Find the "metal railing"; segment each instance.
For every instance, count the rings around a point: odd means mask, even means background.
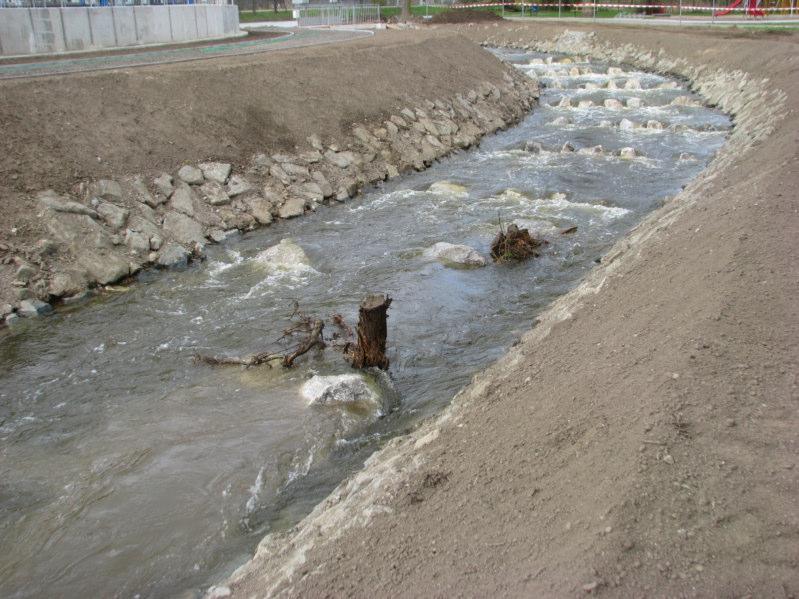
[[[504,16],[539,17],[628,18],[643,18],[674,17],[678,18],[703,17],[716,21],[723,22],[725,18],[746,18],[756,22],[763,18],[791,16],[798,14],[797,6],[799,0],[767,0],[760,2],[755,6],[744,0],[738,3],[728,0],[624,0],[620,1],[608,0],[538,0],[531,2],[526,0],[522,2],[494,1],[463,3],[454,3],[451,8],[455,10],[462,9],[492,10]]]
[[[297,5],[297,19],[299,27],[332,26],[351,25],[367,23],[376,23],[381,21],[381,6],[369,4],[329,4],[327,5]]]
[[[174,5],[224,5],[233,4],[233,0],[0,0],[0,8],[59,8],[82,7],[119,6],[151,6]]]

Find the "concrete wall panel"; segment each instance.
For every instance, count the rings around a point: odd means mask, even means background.
[[[233,35],[239,33],[238,8],[234,5],[156,5],[150,6],[36,8],[0,8],[0,56],[55,53],[175,42],[184,42]]]
[[[93,39],[92,47],[96,49],[99,48],[117,47],[116,34],[113,21],[113,16],[111,7],[93,7],[88,9],[90,20]]]
[[[130,46],[138,44],[134,11],[133,7],[118,6],[111,8],[117,37],[117,46]]]
[[[35,8],[30,10],[31,23],[32,23],[37,52],[54,53],[65,51],[64,33],[61,18],[61,10],[57,8]]]
[[[76,7],[61,11],[61,15],[65,38],[65,51],[81,51],[93,48],[93,39],[90,24],[89,9],[84,7]]]
[[[29,10],[21,8],[8,8],[2,10],[2,16],[0,16],[0,43],[3,55],[12,55],[36,53],[35,37],[31,21]]]
[[[169,12],[171,20],[172,34],[174,41],[179,42],[189,41],[197,38],[197,27],[195,19],[194,5],[169,5]]]
[[[168,8],[161,6],[136,6],[134,9],[136,18],[137,32],[137,37],[140,44],[144,44],[167,43],[172,41],[171,33],[170,20],[168,12]]]

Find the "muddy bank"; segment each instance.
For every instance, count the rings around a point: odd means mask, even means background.
[[[507,356],[472,382],[444,415],[408,436],[392,441],[287,535],[266,537],[254,558],[218,591],[223,595],[246,596],[503,595],[575,596],[588,593],[612,596],[792,596],[799,592],[796,445],[797,360],[796,239],[799,227],[795,198],[796,126],[784,117],[799,105],[799,79],[794,65],[797,39],[739,38],[723,33],[657,31],[609,27],[562,35],[560,25],[464,27],[477,42],[576,53],[686,77],[709,101],[735,116],[736,128],[728,144],[705,173],[616,245],[580,287],[557,301]]]
[[[0,235],[0,314],[11,325],[23,317],[47,314],[53,301],[80,299],[84,290],[125,279],[150,266],[173,267],[202,256],[206,245],[281,219],[300,216],[324,202],[346,201],[365,187],[411,169],[421,170],[445,154],[474,145],[484,135],[518,121],[536,100],[535,84],[461,36],[393,34],[375,41],[249,57],[1,84],[6,101],[1,111],[8,150],[0,164],[0,202],[6,215]]]

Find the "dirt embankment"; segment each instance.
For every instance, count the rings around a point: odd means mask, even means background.
[[[594,38],[567,37],[562,45],[540,44],[563,31],[562,26],[539,24],[464,27],[475,40],[576,51],[676,73],[692,79],[702,93],[736,116],[736,130],[710,170],[618,244],[580,287],[557,302],[509,355],[473,381],[443,416],[412,435],[391,442],[286,537],[267,537],[254,558],[228,584],[234,596],[580,596],[588,593],[618,597],[795,597],[799,592],[798,346],[799,332],[799,207],[797,197],[799,79],[796,36],[740,36],[730,32],[656,30],[618,27],[569,27],[598,33]]]
[[[420,169],[449,152],[475,144],[481,136],[520,119],[536,100],[535,84],[461,36],[449,34],[392,32],[365,41],[276,53],[116,71],[0,83],[4,151],[0,157],[0,208],[5,215],[0,230],[0,318],[20,306],[9,322],[50,309],[44,302],[75,294],[88,286],[109,284],[151,265],[167,266],[184,263],[190,253],[201,254],[203,245],[281,218],[297,217],[324,201],[345,201],[365,186],[412,168]]]

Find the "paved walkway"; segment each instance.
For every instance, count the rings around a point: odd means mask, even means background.
[[[371,32],[352,30],[306,29],[282,30],[282,35],[271,38],[246,39],[221,41],[216,44],[191,47],[165,47],[144,51],[89,55],[72,58],[61,58],[32,62],[11,63],[7,62],[0,63],[0,80],[5,79],[24,78],[133,67],[198,60],[227,56],[245,55],[249,54],[345,41],[371,35]]]

